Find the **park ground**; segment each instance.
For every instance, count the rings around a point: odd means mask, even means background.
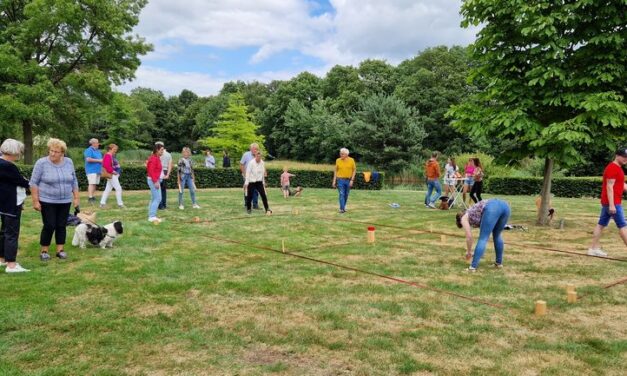
[[[284,200],[274,187],[269,193],[274,216],[267,217],[259,210],[248,216],[243,210],[241,189],[202,190],[199,195],[200,210],[177,210],[174,191],[170,191],[170,208],[161,214],[165,221],[158,226],[147,222],[148,192],[125,192],[126,209],[116,209],[114,197],[109,198],[110,209],[97,211],[99,224],[121,218],[126,230],[113,249],[77,249],[68,244],[69,260],[38,261],[39,216],[30,207],[23,213],[20,263],[33,271],[16,275],[0,274],[0,322],[0,375],[394,375],[398,374],[483,375],[623,375],[627,365],[627,284],[608,286],[627,277],[627,251],[613,226],[603,237],[604,246],[613,260],[585,256],[599,208],[597,199],[553,199],[558,214],[553,228],[536,227],[534,197],[502,197],[513,205],[510,223],[526,226],[528,231],[507,231],[504,269],[491,268],[494,256],[491,243],[476,274],[465,273],[463,232],[454,226],[454,212],[424,209],[422,191],[351,191],[347,214],[338,214],[335,190],[306,190],[303,197]],[[575,304],[566,303],[565,285],[574,284],[581,299]],[[542,299],[548,303],[548,315],[534,317],[534,301]],[[376,243],[368,244],[366,235],[367,226],[376,227]],[[562,218],[564,229],[555,228]],[[389,207],[395,201],[401,208]]]

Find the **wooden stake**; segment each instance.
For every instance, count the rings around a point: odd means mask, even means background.
[[[571,304],[577,302],[577,292],[575,291],[569,291],[567,294],[567,302]]]
[[[546,315],[547,310],[547,306],[545,301],[539,300],[535,302],[535,315],[537,316],[541,316]]]
[[[432,233],[433,233],[433,224],[430,223],[429,226],[429,232]]]
[[[442,244],[446,244],[446,235],[441,235],[441,239],[440,239]]]
[[[566,292],[568,293],[573,292],[575,292],[575,285],[573,284],[567,284],[566,288]]]
[[[368,229],[367,234],[367,239],[368,243],[374,243],[375,241],[375,231],[373,227],[372,229]]]
[[[285,243],[283,239],[282,242],[282,251],[284,254],[286,250],[285,249]]]

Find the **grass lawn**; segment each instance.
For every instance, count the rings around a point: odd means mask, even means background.
[[[305,190],[304,197],[283,200],[278,189],[270,190],[270,202],[275,215],[266,218],[259,210],[249,216],[243,211],[241,190],[204,190],[199,193],[200,210],[176,210],[175,191],[170,191],[170,209],[162,213],[165,222],[155,226],[146,221],[148,192],[125,192],[126,209],[99,210],[99,224],[122,219],[126,230],[113,249],[77,249],[67,244],[69,260],[38,261],[40,219],[30,207],[23,213],[20,263],[33,271],[19,275],[0,274],[0,354],[0,375],[394,375],[398,374],[495,375],[623,375],[627,366],[627,284],[603,287],[627,276],[627,262],[549,251],[540,247],[585,253],[599,211],[597,199],[554,199],[558,218],[565,218],[564,230],[534,227],[535,207],[532,197],[505,197],[512,203],[512,223],[528,226],[528,232],[506,231],[505,269],[491,269],[494,253],[490,243],[477,274],[465,274],[463,233],[454,226],[454,212],[424,209],[422,192],[388,191],[352,191],[346,215],[337,214],[337,196],[334,190]],[[602,239],[610,256],[627,261],[627,252],[614,227]],[[412,285],[280,253],[284,243],[286,252],[417,283]],[[577,304],[567,304],[565,286],[572,282],[583,297]],[[534,300],[547,300],[548,316],[533,316]],[[366,243],[366,226],[376,225],[376,244]],[[394,201],[402,206],[397,210],[387,206]]]

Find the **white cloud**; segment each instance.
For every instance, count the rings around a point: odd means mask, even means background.
[[[140,23],[136,30],[139,34],[147,37],[149,41],[156,44],[161,40],[173,39],[184,41],[189,44],[224,48],[255,47],[260,48],[251,61],[257,62],[286,49],[297,49],[299,45],[323,38],[332,28],[332,19],[326,14],[316,17],[309,16],[312,5],[302,0],[257,0],[253,1],[237,0],[187,0],[182,7],[170,0],[151,0],[141,14]]]
[[[268,82],[273,79],[288,79],[305,70],[322,76],[334,65],[355,65],[367,58],[384,59],[394,64],[411,57],[428,47],[440,45],[465,45],[473,41],[476,29],[463,29],[459,26],[461,19],[459,12],[462,0],[329,0],[335,13],[311,14],[320,7],[311,0],[187,0],[183,2],[168,0],[151,0],[143,11],[136,32],[155,45],[155,50],[142,59],[154,65],[139,67],[136,80],[123,86],[123,91],[140,85],[159,89],[169,94],[177,94],[185,87],[201,95],[216,94],[226,81],[237,80]],[[229,78],[220,72],[172,72],[154,67],[158,62],[181,52],[178,43],[219,48],[235,49],[245,47],[257,49],[248,62],[255,65],[283,51],[290,50],[322,60],[321,67],[302,67],[295,62],[293,72],[273,71],[258,73],[241,72]],[[211,61],[219,58],[214,55],[202,57]],[[188,56],[194,60],[198,56]]]

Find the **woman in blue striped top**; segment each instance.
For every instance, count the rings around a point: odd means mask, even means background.
[[[64,246],[66,239],[66,225],[71,203],[76,207],[80,204],[78,184],[73,162],[70,158],[64,157],[68,146],[61,140],[52,137],[47,144],[49,153],[47,157],[40,158],[35,164],[30,181],[33,205],[34,209],[41,212],[43,225],[40,237],[41,254],[40,259],[47,262],[50,258],[48,252],[53,234],[55,235],[56,255],[59,259],[66,259],[67,255],[64,250]]]

